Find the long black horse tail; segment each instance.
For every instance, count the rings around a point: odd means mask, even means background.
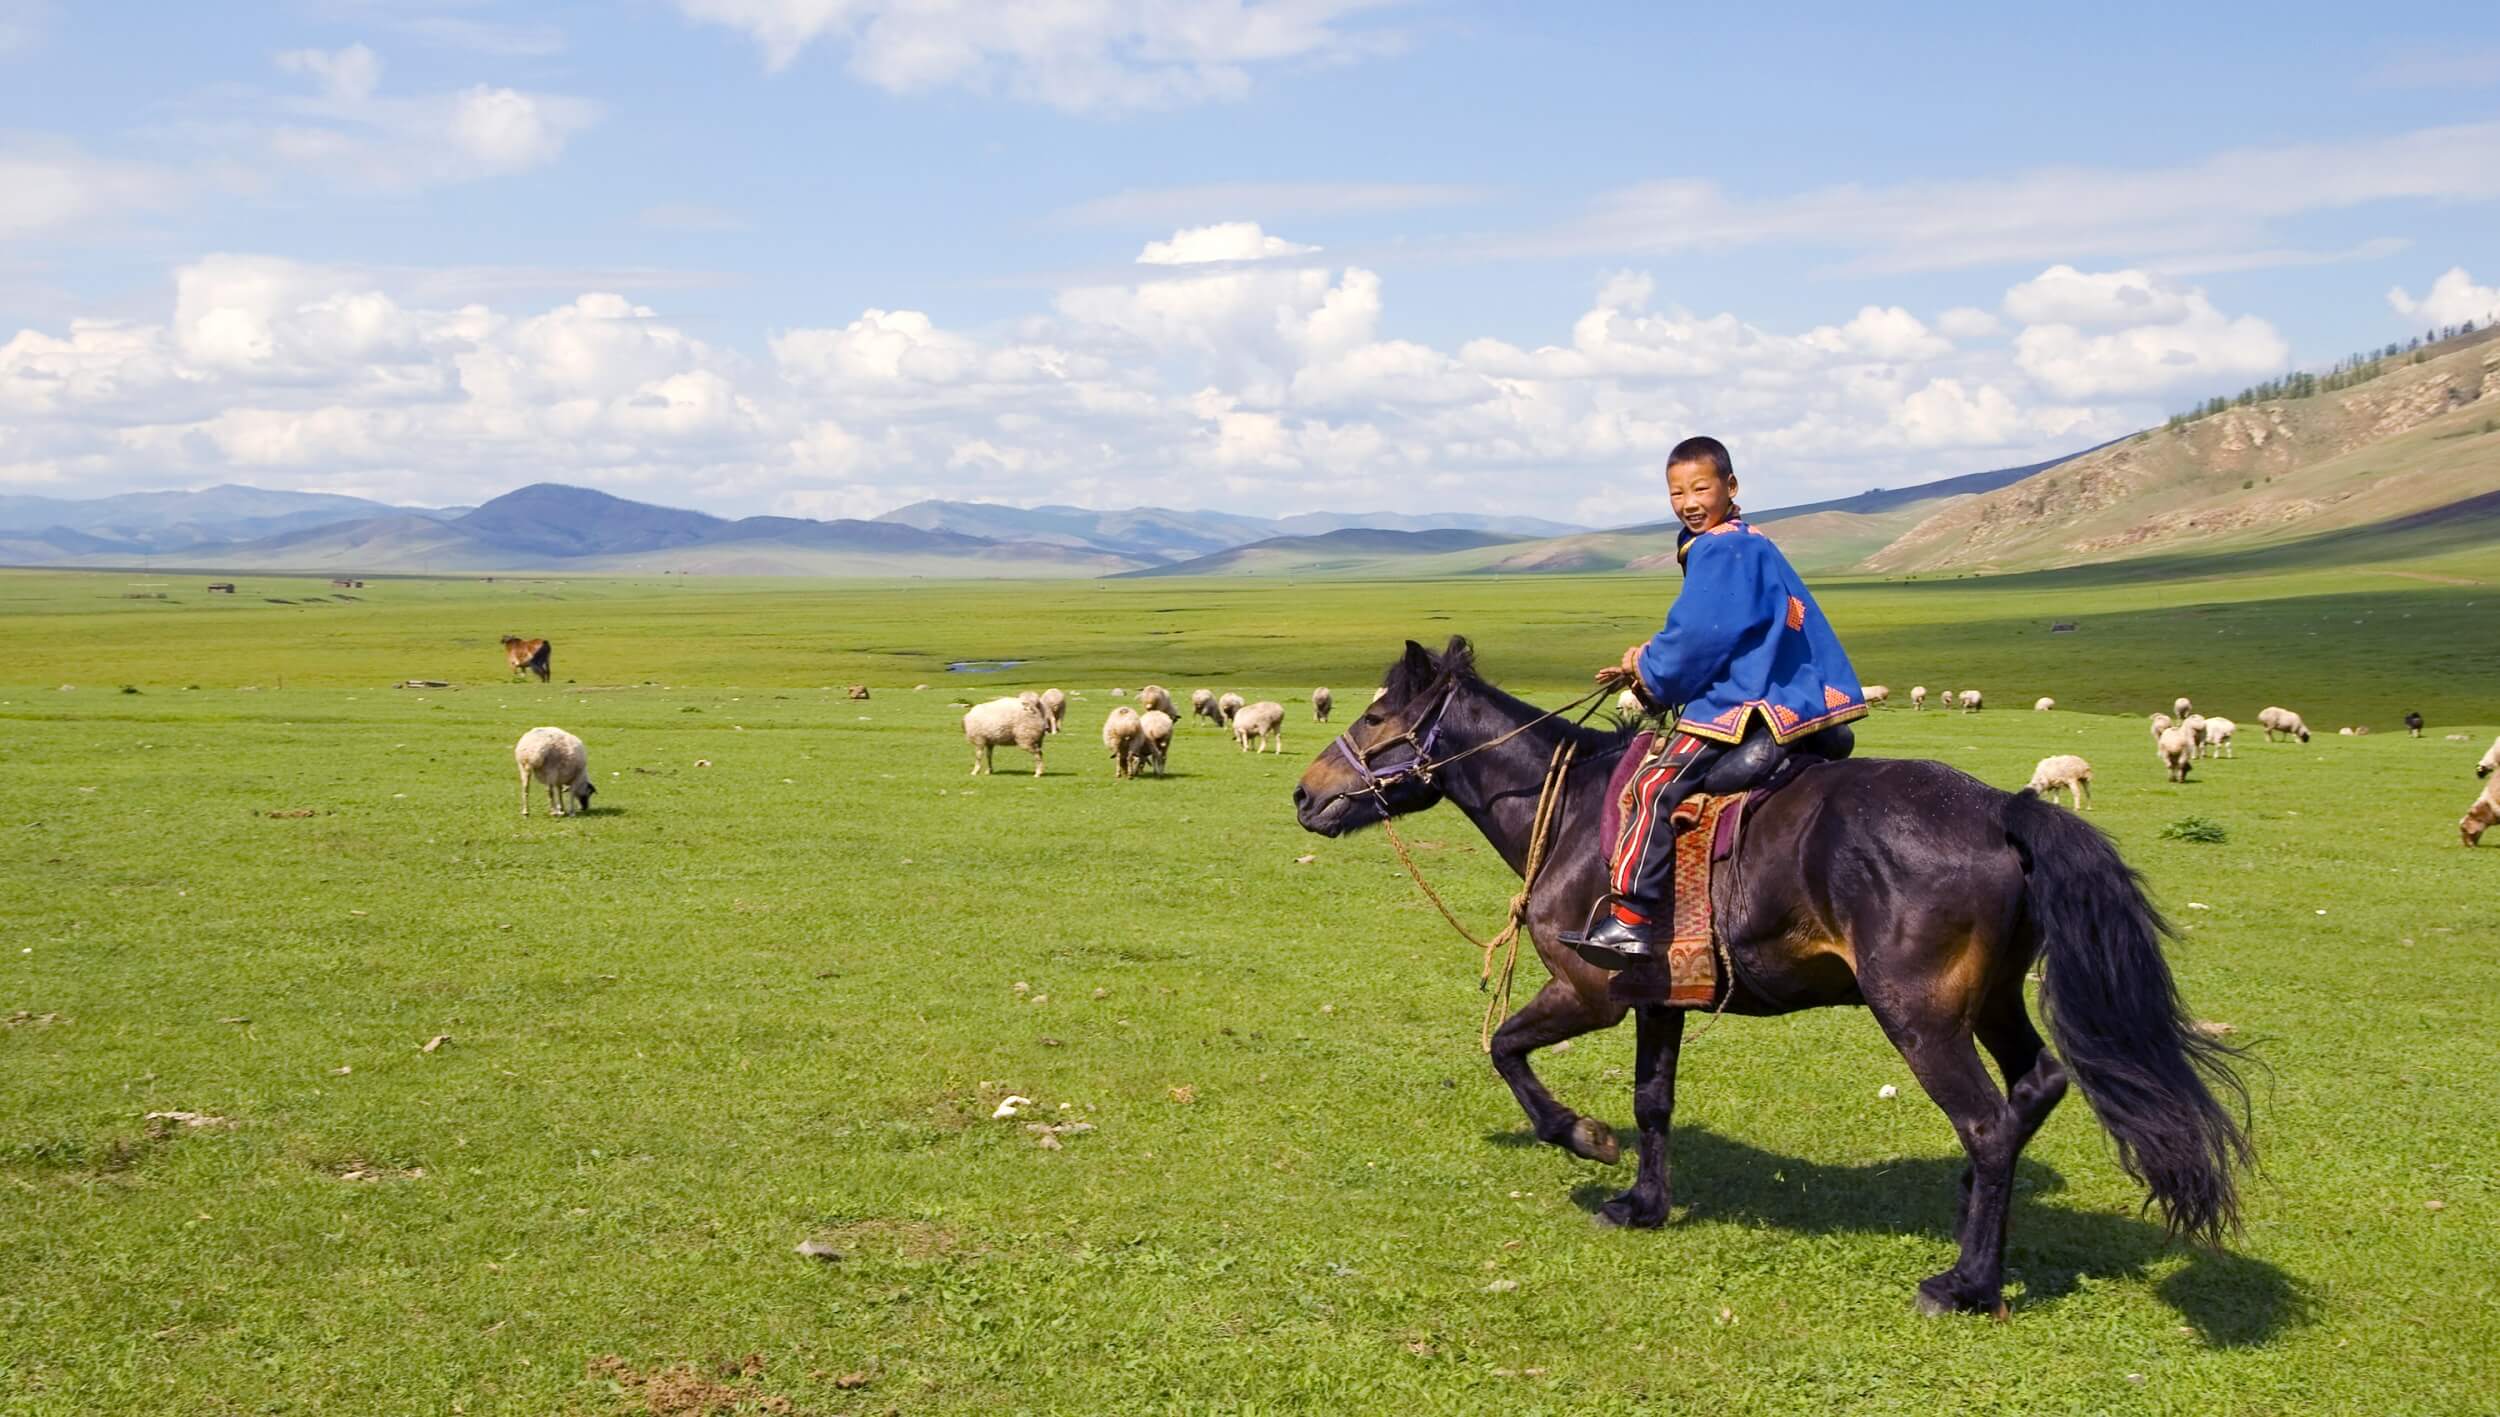
[[[2026,791],[2012,797],[2005,816],[2007,837],[2020,853],[2028,886],[2027,913],[2042,953],[2042,1007],[2055,1048],[2113,1142],[2123,1169],[2147,1188],[2173,1233],[2214,1244],[2240,1227],[2234,1170],[2254,1164],[2245,1124],[2248,1091],[2230,1065],[2240,1052],[2198,1031],[2185,1009],[2160,944],[2172,929],[2147,899],[2139,878],[2100,829]],[[2236,1110],[2216,1096],[2217,1089],[2236,1098]]]

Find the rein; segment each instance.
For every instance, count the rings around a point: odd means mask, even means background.
[[[1519,889],[1511,900],[1505,925],[1489,939],[1479,939],[1461,923],[1422,874],[1394,825],[1394,815],[1384,814],[1381,825],[1402,867],[1451,928],[1481,951],[1480,991],[1492,985],[1495,954],[1505,953],[1498,985],[1487,1002],[1479,1042],[1488,1054],[1493,1033],[1510,1012],[1513,980],[1530,901],[1552,836],[1570,766],[1576,757],[1577,741],[1567,736],[1551,754],[1540,788]],[[1602,688],[1541,715],[1502,735],[1434,762],[1428,758],[1430,744],[1436,741],[1450,699],[1446,693],[1429,732],[1419,741],[1412,731],[1388,742],[1408,742],[1418,751],[1415,760],[1378,774],[1366,762],[1370,749],[1358,754],[1339,736],[1338,747],[1363,774],[1367,791],[1383,798],[1382,787],[1410,774],[1430,783],[1432,773],[1480,752],[1498,747],[1583,703],[1591,706],[1577,720],[1584,723],[1608,688]]]

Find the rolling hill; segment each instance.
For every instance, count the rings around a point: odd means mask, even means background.
[[[1515,544],[1519,538],[1478,531],[1447,529],[1417,531],[1349,528],[1312,535],[1269,538],[1186,562],[1126,572],[1123,577],[1221,575],[1225,576],[1340,575],[1356,571],[1371,575],[1396,574],[1397,562]]]

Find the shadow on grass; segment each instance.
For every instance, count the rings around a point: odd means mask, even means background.
[[[2189,1262],[2159,1282],[2155,1291],[2210,1343],[2229,1348],[2260,1343],[2308,1320],[2315,1304],[2298,1280],[2273,1265],[2240,1255],[2176,1245],[2157,1224],[2143,1218],[2042,1206],[2037,1200],[2067,1188],[2056,1169],[2026,1158],[2017,1167],[2008,1243],[2008,1279],[2022,1285],[2022,1308],[2051,1304],[2074,1292],[2079,1280],[2135,1277],[2173,1251]],[[1888,1160],[1860,1165],[1831,1165],[1780,1155],[1698,1126],[1678,1126],[1673,1136],[1674,1190],[1683,1213],[1668,1226],[1670,1231],[1700,1220],[1780,1229],[1803,1234],[1922,1234],[1953,1242],[1963,1160],[1959,1156]],[[1571,1199],[1591,1214],[1631,1178],[1626,1174],[1575,1186]],[[1543,1146],[1524,1131],[1490,1135],[1501,1146]],[[1618,1131],[1627,1163],[1638,1149],[1637,1132]]]

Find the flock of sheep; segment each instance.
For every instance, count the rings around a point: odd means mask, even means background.
[[[1044,740],[1060,732],[1070,696],[1057,687],[976,704],[963,716],[963,732],[973,755],[973,776],[991,772],[993,749],[1014,745],[1032,754],[1034,776],[1044,775]],[[1176,704],[1166,687],[1150,684],[1136,692],[1135,705],[1121,704],[1108,711],[1101,738],[1110,755],[1116,778],[1131,779],[1144,768],[1163,776],[1177,721]],[[1283,752],[1284,706],[1274,701],[1246,702],[1241,694],[1200,688],[1191,693],[1192,717],[1229,731],[1242,752]],[[1327,723],[1334,704],[1330,689],[1315,688],[1310,696],[1315,722]],[[1125,699],[1129,691],[1114,687],[1110,696]]]
[[[963,715],[963,732],[973,754],[973,775],[989,773],[994,748],[1012,745],[1032,754],[1034,776],[1044,775],[1044,740],[1060,732],[1070,697],[1057,687],[976,704]],[[515,745],[523,817],[528,815],[533,786],[545,790],[551,816],[586,811],[594,791],[583,741],[559,727],[529,729]],[[1118,704],[1107,713],[1101,736],[1117,778],[1134,779],[1142,770],[1164,775],[1178,718],[1170,691],[1152,683],[1137,691],[1134,705]],[[2199,714],[2183,695],[2168,713],[2153,712],[2148,723],[2158,757],[2172,783],[2185,783],[2198,759],[2235,757],[2236,722],[2226,717]],[[1241,694],[1199,688],[1191,693],[1192,717],[1229,731],[1241,752],[1283,751],[1284,706],[1272,700],[1246,702]],[[2093,765],[2077,754],[2059,754],[2041,758],[2027,787],[2045,798],[2066,790],[2075,809],[2088,811]],[[2485,829],[2500,822],[2500,739],[2496,739],[2475,768],[2484,786],[2457,825],[2464,845],[2477,846]],[[2256,715],[2266,741],[2310,742],[2311,732],[2299,712],[2271,705]],[[1981,690],[1944,692],[1942,703],[1975,714],[1985,705]],[[1328,723],[1334,703],[1330,689],[1320,686],[1310,696],[1315,723]],[[1876,684],[1864,689],[1869,705],[1888,704],[1890,689]],[[1629,715],[1646,711],[1637,696],[1626,690],[1617,703]],[[1923,684],[1910,690],[1911,709],[1923,710],[1930,695]],[[2409,713],[2405,721],[2412,735],[2421,737],[2422,719]],[[2054,698],[2040,697],[2034,711],[2053,710]],[[2345,737],[2368,733],[2366,727],[2340,728]],[[1111,697],[1127,698],[1126,689],[1113,688]]]

